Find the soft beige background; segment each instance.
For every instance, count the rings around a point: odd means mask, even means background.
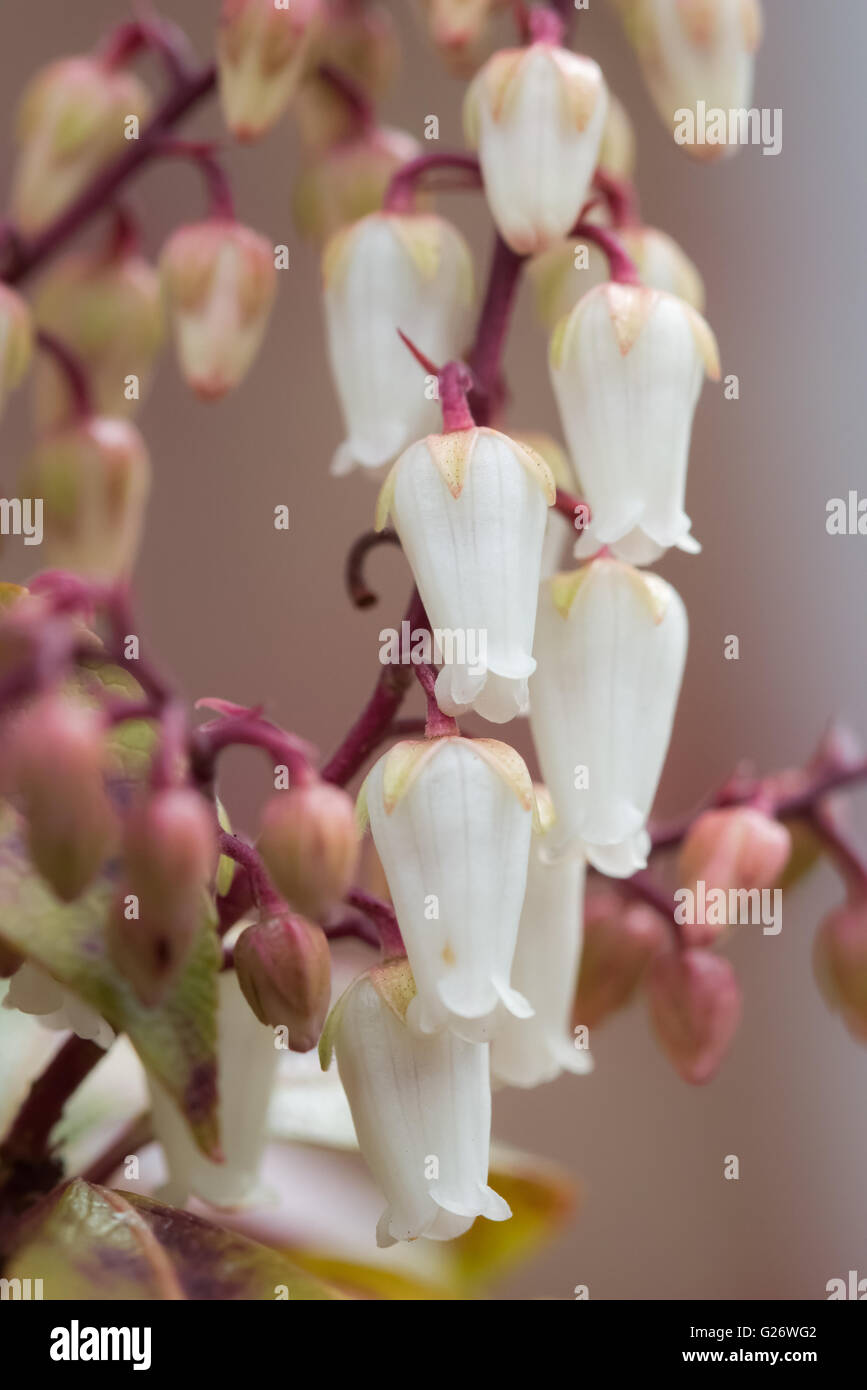
[[[603,0],[594,0],[577,33],[634,115],[640,138],[640,184],[647,221],[671,231],[700,264],[726,369],[741,376],[741,401],[726,404],[718,387],[706,389],[697,417],[688,502],[704,552],[699,559],[674,557],[663,569],[685,595],[693,627],[687,678],[659,805],[664,812],[686,807],[744,756],[769,769],[805,757],[829,714],[843,712],[866,735],[864,599],[867,539],[826,536],[825,501],[866,483],[863,458],[863,72],[867,9],[859,0],[767,0],[768,33],[758,64],[757,103],[784,109],[783,153],[772,159],[751,148],[722,168],[697,167],[667,141],[638,82],[636,69]],[[822,871],[788,906],[781,937],[742,936],[731,947],[747,993],[745,1019],[731,1058],[712,1087],[696,1092],[675,1079],[652,1045],[641,1008],[619,1018],[595,1040],[595,1076],[496,1099],[497,1132],[558,1159],[584,1180],[587,1200],[580,1220],[548,1254],[509,1286],[508,1296],[569,1298],[575,1284],[588,1283],[593,1298],[818,1298],[830,1277],[867,1266],[867,1059],[820,1003],[810,974],[811,937],[820,914],[840,895],[832,876]],[[142,419],[158,474],[138,583],[143,633],[189,694],[266,702],[275,716],[330,751],[359,707],[377,673],[376,633],[399,616],[409,587],[399,555],[382,553],[374,562],[384,601],[371,615],[354,614],[342,593],[341,564],[350,539],[369,525],[374,493],[365,480],[333,481],[326,468],[340,429],[323,353],[316,258],[291,227],[289,204],[299,147],[285,124],[261,146],[230,158],[242,218],[293,249],[265,352],[245,387],[223,404],[207,407],[190,400],[168,358]],[[46,0],[26,7],[6,0],[0,9],[0,130],[9,132],[23,77],[48,58],[84,49],[124,8],[111,0]],[[409,4],[394,0],[408,42],[404,71],[386,107],[387,119],[421,136],[425,114],[440,115],[442,148],[460,142],[460,90],[419,42]],[[516,423],[534,428],[555,426],[541,338],[523,297],[508,357]],[[148,171],[133,191],[155,253],[168,226],[203,209],[196,175],[174,165]],[[252,828],[267,773],[252,754],[239,754],[227,763],[229,801],[242,825]],[[177,0],[167,7],[207,53],[217,1]],[[27,432],[20,401],[2,437],[0,491],[9,496]],[[485,259],[488,236],[481,199],[461,193],[446,204]],[[273,507],[284,501],[292,509],[291,533],[273,531]],[[740,636],[740,662],[722,660],[725,634]],[[741,1158],[740,1182],[721,1178],[726,1154]],[[211,107],[188,130],[220,130]],[[11,556],[16,575],[32,556]]]

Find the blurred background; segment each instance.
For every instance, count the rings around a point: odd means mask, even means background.
[[[867,9],[859,0],[765,0],[767,32],[758,60],[755,104],[783,110],[783,153],[772,159],[751,146],[720,167],[696,165],[672,143],[653,112],[609,5],[595,0],[576,26],[574,45],[597,59],[636,123],[643,220],[672,233],[701,269],[725,370],[741,379],[738,402],[708,384],[697,412],[687,502],[703,555],[668,558],[661,568],[686,599],[692,626],[689,660],[675,733],[657,808],[661,816],[687,809],[745,758],[765,771],[806,760],[830,715],[842,715],[867,739],[867,635],[863,619],[867,539],[826,534],[826,501],[867,487],[863,440],[865,186],[860,101]],[[504,1091],[495,1097],[495,1133],[564,1164],[583,1186],[582,1209],[558,1242],[501,1290],[503,1298],[571,1298],[574,1285],[588,1284],[591,1298],[823,1298],[827,1281],[854,1268],[867,1277],[867,1057],[823,1006],[811,976],[811,942],[818,921],[843,894],[831,872],[821,868],[787,900],[779,937],[742,927],[729,946],[746,992],[744,1024],[718,1079],[699,1091],[679,1081],[653,1045],[642,1004],[617,1017],[593,1039],[596,1072],[527,1093]],[[343,593],[342,568],[347,547],[371,522],[376,488],[362,476],[335,481],[327,471],[341,429],[324,353],[317,254],[292,227],[289,201],[301,151],[290,121],[258,145],[227,154],[241,219],[292,250],[265,349],[245,385],[219,405],[201,405],[187,393],[168,354],[141,419],[157,474],[136,586],[143,637],[191,698],[218,695],[244,703],[265,702],[272,716],[330,753],[358,712],[378,673],[378,631],[397,623],[409,592],[408,574],[398,552],[377,551],[369,572],[382,597],[378,609],[356,614]],[[25,78],[53,57],[86,50],[126,10],[114,0],[53,0],[22,6],[0,6],[0,178],[6,187],[15,107]],[[461,147],[461,85],[424,44],[411,4],[393,0],[406,46],[403,67],[382,116],[420,139],[429,113],[440,119],[440,149]],[[546,345],[524,286],[506,359],[515,426],[558,431],[546,367]],[[150,168],[131,190],[152,255],[177,222],[203,215],[197,172],[172,162]],[[226,760],[223,793],[239,829],[254,831],[257,806],[271,785],[265,760],[239,752]],[[459,192],[439,201],[472,240],[482,281],[491,242],[482,197]],[[15,401],[0,446],[0,493],[9,497],[28,438],[27,402]],[[203,57],[211,51],[218,0],[173,0],[162,8],[187,29]],[[184,127],[188,134],[219,135],[220,118],[212,102]],[[25,577],[33,555],[14,545],[7,552],[3,578]],[[274,531],[274,506],[290,507],[291,530]],[[727,1154],[740,1159],[739,1181],[722,1177]],[[727,635],[740,638],[740,660],[723,659]],[[512,725],[507,734],[529,756],[526,728]],[[864,828],[865,799],[852,805]]]

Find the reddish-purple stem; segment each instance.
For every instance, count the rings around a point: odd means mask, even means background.
[[[474,156],[450,152],[423,154],[401,166],[392,177],[383,200],[383,208],[390,213],[404,213],[412,211],[418,186],[425,184],[430,173],[444,169],[459,172],[467,176],[466,183],[461,183],[460,187],[481,188],[481,177],[478,160]]]
[[[595,244],[601,248],[608,260],[611,281],[626,285],[640,285],[640,279],[636,265],[628,254],[619,238],[611,231],[596,224],[578,221],[571,234],[574,238],[582,238]]]
[[[93,402],[90,384],[86,371],[79,357],[52,333],[39,329],[36,335],[36,341],[39,348],[52,358],[64,378],[72,399],[73,417],[78,421],[87,419],[93,415]]]

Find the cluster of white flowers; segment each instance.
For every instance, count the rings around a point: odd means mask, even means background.
[[[686,655],[688,618],[672,586],[645,569],[672,547],[697,552],[684,502],[692,419],[704,376],[719,377],[716,342],[696,306],[703,298],[696,271],[668,237],[632,228],[636,276],[588,277],[589,293],[571,296],[550,340],[551,378],[571,459],[571,485],[589,505],[592,519],[574,546],[579,568],[552,574],[551,554],[564,549],[563,532],[546,525],[556,492],[553,471],[529,437],[476,426],[435,434],[434,405],[397,329],[440,364],[464,347],[473,288],[470,255],[459,233],[437,214],[382,211],[335,237],[323,258],[330,357],[348,433],[337,464],[389,472],[381,491],[377,525],[392,518],[433,628],[486,632],[484,662],[445,661],[435,686],[439,707],[450,716],[474,711],[498,725],[528,713],[546,788],[535,788],[521,756],[504,742],[449,734],[396,745],[371,770],[358,801],[385,872],[409,960],[390,960],[356,981],[334,1010],[322,1045],[325,1066],[334,1049],[363,1152],[390,1202],[377,1231],[380,1244],[423,1236],[444,1240],[466,1229],[479,1214],[502,1220],[509,1211],[487,1185],[491,1082],[529,1086],[593,1064],[572,1033],[571,1012],[581,952],[581,906],[586,865],[621,879],[644,867],[650,845],[646,825],[668,746]],[[573,261],[569,235],[587,201],[606,128],[608,92],[599,67],[545,37],[490,58],[469,87],[464,112],[468,141],[477,148],[488,205],[501,237],[518,255]]]

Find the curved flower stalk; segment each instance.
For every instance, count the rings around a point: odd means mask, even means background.
[[[224,0],[217,35],[217,52],[220,96],[226,123],[239,141],[251,141],[259,138],[273,126],[288,106],[306,67],[311,47],[322,19],[323,0],[291,0],[291,4],[278,6],[271,0]]]
[[[34,304],[35,325],[58,338],[77,356],[86,372],[95,411],[113,417],[135,414],[144,398],[164,335],[164,318],[159,277],[154,267],[132,250],[111,254],[89,252],[65,257],[41,280]],[[75,404],[63,373],[49,355],[41,355],[35,371],[36,415],[40,428],[52,427],[67,419]],[[138,391],[130,396],[124,386],[130,374],[138,377]]]
[[[292,113],[305,141],[312,147],[322,148],[354,133],[358,125],[358,109],[342,95],[329,75],[334,72],[350,74],[358,92],[369,99],[384,96],[400,64],[401,50],[394,20],[384,0],[367,0],[363,6],[355,0],[324,0],[323,24],[318,25],[308,71],[294,99]]]
[[[581,1075],[592,1070],[593,1062],[589,1052],[578,1047],[570,1029],[581,958],[583,903],[586,865],[578,855],[552,856],[549,851],[554,820],[553,806],[543,788],[535,789],[542,819],[531,845],[527,883],[512,973],[513,981],[534,1008],[534,1017],[522,1021],[508,1016],[491,1045],[491,1071],[494,1082],[530,1088],[555,1079],[563,1070]]]
[[[2,1007],[35,1017],[44,1028],[55,1032],[71,1031],[84,1040],[93,1041],[105,1050],[110,1046],[116,1036],[108,1023],[96,1012],[71,991],[61,986],[47,973],[28,961],[24,961],[12,976]]]
[[[502,723],[527,710],[527,679],[535,668],[531,650],[547,510],[556,497],[554,479],[542,456],[493,429],[475,427],[427,437],[410,447],[396,463],[383,488],[377,510],[378,530],[391,514],[433,629],[450,637],[440,654],[444,663],[436,682],[437,701],[443,711],[453,716],[472,708],[491,722]]]
[[[575,551],[578,556],[590,555],[603,544],[631,564],[650,564],[672,546],[694,554],[700,549],[683,508],[693,415],[705,373],[718,380],[720,369],[716,339],[704,319],[684,301],[654,289],[611,282],[589,292],[555,330],[550,347],[551,377],[570,451],[593,516]]]
[[[84,56],[62,59],[39,72],[25,90],[18,112],[18,158],[13,176],[12,210],[19,228],[28,233],[37,232],[62,211],[101,168],[126,145],[125,126],[130,115],[144,123],[151,110],[151,97],[136,75],[115,67],[98,57]]]
[[[512,1215],[507,1203],[487,1185],[491,1114],[488,1049],[445,1033],[419,1038],[406,1024],[407,1007],[413,995],[412,975],[407,962],[391,960],[361,976],[343,994],[331,1014],[320,1045],[321,1066],[327,1069],[336,1051],[339,1074],[348,1099],[361,1151],[388,1203],[377,1225],[377,1243],[381,1248],[420,1237],[448,1241],[466,1232],[479,1215],[498,1222]]]
[[[164,247],[160,264],[174,325],[179,365],[190,387],[204,400],[219,399],[241,382],[252,365],[264,337],[277,286],[273,247],[263,236],[229,219],[218,217],[176,229]]]
[[[464,126],[467,143],[478,151],[488,205],[502,237],[517,254],[534,254],[568,232],[576,222],[587,195],[598,158],[606,117],[608,97],[602,72],[595,62],[541,39],[525,48],[499,51],[486,63],[470,85],[464,104]]]
[[[652,98],[665,125],[676,133],[683,111],[696,113],[700,102],[707,108],[728,112],[750,107],[752,92],[755,56],[761,41],[763,20],[760,0],[617,0],[626,28],[635,49]],[[737,143],[686,143],[684,148],[696,158],[710,160],[733,154],[737,148]]]
[[[666,754],[685,662],[688,632],[685,608],[676,591],[660,577],[602,557],[573,572],[556,576],[542,584],[536,634],[537,671],[531,681],[531,726],[542,772],[557,813],[551,846],[558,852],[581,852],[597,870],[615,877],[628,877],[645,865],[651,843],[645,827]]]
[[[414,439],[436,429],[441,416],[436,398],[432,398],[414,360],[398,336],[399,328],[434,360],[441,363],[459,355],[468,332],[473,299],[473,273],[469,248],[460,233],[446,220],[432,214],[392,214],[383,212],[369,215],[332,238],[323,255],[324,300],[330,360],[348,436],[336,452],[331,471],[341,476],[356,465],[374,469],[393,461]]]
[[[374,765],[359,796],[359,821],[368,819],[384,870],[418,990],[406,1013],[410,1028],[425,1035],[445,1028],[468,1041],[481,1042],[493,1037],[507,1013],[528,1018],[533,1010],[509,982],[526,880],[534,800],[528,769],[514,749],[494,740],[448,737],[397,744]]]
[[[600,248],[576,236],[556,243],[531,261],[529,271],[535,292],[537,313],[543,324],[551,331],[578,304],[583,296],[609,280],[608,262]],[[695,265],[667,233],[651,227],[638,226],[619,229],[617,234],[625,252],[634,263],[641,281],[646,286],[680,298],[700,313],[704,311],[705,293],[703,281]]]
[[[267,1113],[277,1068],[278,1054],[273,1030],[260,1024],[250,1008],[232,971],[219,975],[218,1034],[218,1072],[221,1142],[225,1163],[215,1163],[206,1158],[191,1139],[189,1127],[162,1085],[149,1073],[147,1078],[156,1138],[162,1146],[168,1170],[168,1182],[159,1196],[172,1205],[183,1206],[192,1194],[218,1207],[238,1207],[256,1201],[258,1176],[265,1145]]]

